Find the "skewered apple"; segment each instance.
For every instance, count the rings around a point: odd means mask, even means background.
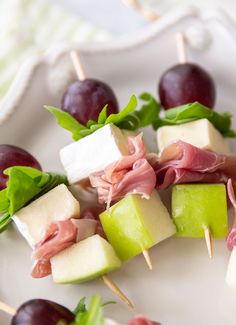
[[[205,237],[209,255],[212,259],[212,238],[222,238],[226,237],[228,230],[227,204],[226,193],[226,189],[224,184],[189,184],[187,185],[177,185],[173,187],[172,194],[172,216],[177,229],[176,235],[180,237],[187,237],[200,238]]]
[[[115,250],[120,259],[124,261],[129,259],[139,254],[174,234],[176,230],[174,225],[165,206],[163,204],[156,190],[154,190],[149,200],[147,200],[138,195],[128,195],[110,208],[108,211],[104,211],[100,216],[101,221],[106,235],[109,241]]]
[[[173,187],[172,196],[172,214],[173,220],[177,228],[176,236],[187,237],[196,237],[194,238],[204,237],[204,228],[209,226],[212,236],[216,238],[222,238],[226,236],[228,231],[227,212],[227,205],[225,184],[189,184],[187,185],[177,185]]]
[[[121,266],[121,261],[120,261],[111,245],[103,238],[98,235],[94,235],[80,242],[75,244],[59,253],[51,259],[52,273],[53,278],[54,282],[59,283],[79,283],[94,279],[113,271],[117,269]],[[67,265],[69,267],[64,267]]]

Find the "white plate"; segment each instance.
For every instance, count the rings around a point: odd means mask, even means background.
[[[219,13],[211,13],[198,14],[195,10],[185,9],[171,14],[141,31],[131,39],[127,38],[120,42],[86,48],[81,48],[81,57],[88,76],[101,79],[109,83],[114,89],[121,105],[125,105],[131,94],[138,94],[145,90],[156,93],[157,82],[163,70],[176,63],[177,58],[174,35],[178,31],[187,31],[192,36],[189,51],[189,58],[207,68],[217,83],[217,109],[221,111],[227,110],[233,113],[235,109],[236,55],[236,30],[232,23]],[[224,240],[214,240],[214,257],[211,262],[208,258],[204,240],[172,238],[151,249],[154,268],[153,273],[148,270],[141,255],[125,264],[111,276],[135,303],[135,313],[144,313],[157,320],[161,321],[163,325],[235,324],[235,314],[236,292],[232,292],[225,284],[224,280],[229,255]],[[28,150],[38,158],[45,170],[63,171],[58,156],[58,150],[71,141],[69,134],[57,126],[53,118],[42,108],[44,104],[58,104],[61,96],[60,90],[71,77],[72,68],[66,51],[59,50],[41,59],[37,69],[28,66],[32,73],[31,79],[13,114],[9,117],[12,106],[0,112],[0,121],[6,120],[0,127],[0,143],[9,143],[21,146]],[[89,296],[95,293],[101,295],[104,300],[116,299],[108,289],[99,280],[80,285],[71,285],[61,286],[53,284],[50,277],[34,281],[30,276],[31,263],[30,258],[31,251],[17,231],[11,228],[0,236],[0,299],[16,307],[26,300],[35,297],[49,298],[73,308],[82,296]],[[124,323],[132,316],[130,312],[121,302],[116,305],[106,307],[106,314]],[[146,136],[152,148],[155,148],[154,133],[150,131]],[[21,85],[22,75],[18,75],[18,82],[12,88],[13,93]],[[1,313],[1,324],[8,324],[9,318]],[[61,85],[59,80],[64,80]]]

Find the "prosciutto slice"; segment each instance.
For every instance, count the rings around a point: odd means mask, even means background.
[[[36,244],[34,254],[33,252],[33,257],[36,261],[34,265],[31,273],[32,277],[37,278],[44,277],[51,274],[51,268],[50,259],[55,255],[66,248],[70,246],[76,242],[77,232],[77,227],[73,224],[71,220],[65,220],[51,223],[46,232],[43,240]]]
[[[149,162],[155,170],[157,178],[156,188],[161,189],[165,189],[174,184],[187,183],[221,183],[219,182],[227,183],[228,178],[232,178],[233,182],[236,182],[236,155],[232,155],[228,156],[224,155],[220,155],[216,153],[200,149],[182,141],[178,141],[169,145],[166,149],[164,149],[160,157],[152,154],[148,158]]]
[[[67,248],[75,243],[95,234],[97,231],[98,223],[96,220],[88,219],[69,219],[71,220],[58,221],[51,224],[48,228],[42,241],[37,244],[33,253],[33,257],[35,260],[32,270],[31,275],[35,278],[39,278],[44,277],[51,274],[51,266],[50,259],[61,251]]]
[[[234,191],[231,178],[229,179],[227,183],[227,190],[228,196],[234,210],[234,222],[231,230],[227,238],[227,246],[228,250],[232,251],[234,246],[236,245],[236,200]]]
[[[162,325],[158,322],[156,322],[148,320],[147,318],[141,315],[139,316],[137,316],[130,321],[129,324],[130,325]]]
[[[99,214],[103,212],[105,209],[105,207],[92,206],[88,208],[87,208],[82,212],[79,220],[83,219],[86,220],[90,220],[96,222],[96,225],[95,234],[97,234],[106,239],[106,236],[99,218]]]
[[[146,159],[146,149],[142,137],[142,133],[137,136],[128,138],[129,150],[129,155],[123,157],[119,160],[109,165],[102,171],[91,174],[89,178],[92,186],[97,188],[98,196],[100,204],[105,203],[109,206],[111,201],[119,199],[130,193],[139,194],[148,199],[150,195],[155,187],[156,179],[155,173],[152,167]]]

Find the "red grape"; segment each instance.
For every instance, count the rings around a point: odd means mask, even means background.
[[[214,82],[212,78],[207,71],[206,71],[197,64],[187,63],[176,65],[166,71],[162,76],[159,85],[159,95],[162,106],[167,109],[181,105],[197,101],[202,104],[210,108],[214,107],[216,94]]]
[[[11,145],[0,145],[0,190],[1,190],[6,187],[6,183],[8,178],[8,176],[4,175],[3,172],[6,168],[14,166],[27,166],[39,169],[41,170],[41,167],[38,161],[30,154],[26,151],[18,147]]]
[[[64,321],[65,324],[69,324],[74,321],[75,316],[71,311],[63,306],[51,301],[42,299],[34,299],[26,302],[17,309],[16,315],[12,318],[11,325],[57,325],[59,321]]]
[[[77,120],[85,126],[89,120],[97,120],[99,114],[103,107],[107,104],[108,106],[108,115],[118,112],[118,105],[117,100],[113,91],[109,86],[101,81],[92,79],[86,79],[81,81],[79,80],[71,84],[68,88],[62,99],[62,110],[63,110],[69,113]]]

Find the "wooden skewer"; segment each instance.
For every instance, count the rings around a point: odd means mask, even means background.
[[[210,230],[207,226],[204,230],[206,245],[207,245],[208,253],[211,260],[213,256],[212,242],[212,238]]]
[[[127,297],[121,290],[107,275],[103,275],[102,278],[102,279],[108,288],[112,290],[119,298],[127,304],[129,308],[133,309],[134,307],[132,303]]]
[[[154,269],[153,268],[151,258],[148,250],[143,250],[143,252],[142,252],[146,262],[150,270]]]
[[[12,307],[8,305],[7,304],[0,301],[0,310],[3,311],[8,314],[12,316],[14,316],[16,313],[16,309],[15,309]]]
[[[156,13],[149,9],[144,7],[138,0],[122,0],[124,4],[136,10],[146,18],[147,20],[152,21],[156,20],[160,17]]]
[[[183,33],[179,32],[181,33],[177,33],[176,37],[176,41],[178,54],[179,62],[183,64],[187,62],[186,44],[186,41]]]
[[[102,278],[102,279],[107,286],[108,287],[122,300],[131,308],[134,308],[132,303],[131,302],[119,288],[107,275],[103,275]],[[79,80],[83,80],[86,78],[80,59],[78,54],[79,53],[74,50],[73,49],[70,53],[71,58],[77,74],[77,76]]]
[[[70,53],[71,59],[73,63],[78,79],[82,81],[82,80],[86,79],[85,73],[81,63],[79,55],[77,51],[73,50]]]
[[[176,36],[176,40],[178,55],[179,61],[182,65],[183,64],[187,62],[186,41],[184,35],[181,31],[179,34],[178,32]],[[211,232],[210,231],[209,227],[204,227],[204,231],[205,239],[207,247],[208,252],[210,259],[213,257],[212,240]]]

